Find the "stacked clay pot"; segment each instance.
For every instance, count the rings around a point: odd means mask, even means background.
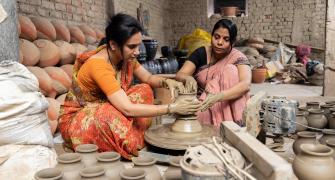
[[[94,144],[82,144],[75,147],[75,151],[81,155],[82,157],[82,163],[86,166],[84,167],[88,167],[96,165],[97,161],[96,155],[97,155],[98,146]]]
[[[100,166],[104,168],[105,170],[105,175],[110,179],[116,180],[120,180],[121,179],[119,173],[126,168],[124,166],[120,161],[120,157],[121,158],[120,154],[119,154],[115,152],[104,152],[97,154],[96,157],[98,161],[95,165]]]
[[[39,82],[40,91],[47,97],[49,102],[48,117],[52,132],[56,131],[60,105],[64,103],[65,96],[72,84],[72,78],[73,66],[76,56],[88,50],[88,46],[92,49],[96,48],[98,43],[104,36],[104,32],[96,28],[84,24],[80,25],[67,25],[64,21],[58,20],[51,21],[47,18],[35,16],[34,17],[30,17],[23,15],[19,15],[18,20],[20,43],[20,58],[19,62],[26,66],[36,77]],[[59,103],[55,103],[56,98]]]

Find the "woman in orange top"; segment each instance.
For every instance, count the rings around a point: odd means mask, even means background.
[[[187,114],[196,112],[200,106],[199,102],[193,102],[186,100],[166,105],[153,105],[153,93],[151,87],[166,87],[171,90],[176,89],[183,90],[183,84],[174,80],[162,78],[151,74],[138,63],[136,58],[139,54],[139,46],[141,42],[141,33],[142,29],[137,20],[130,16],[125,14],[118,14],[111,18],[110,22],[106,29],[106,38],[107,44],[99,47],[97,50],[91,51],[80,55],[75,62],[72,87],[68,93],[64,104],[61,109],[59,124],[60,131],[65,142],[68,147],[73,148],[80,144],[91,143],[98,145],[100,151],[117,151],[125,158],[130,159],[132,155],[138,155],[138,150],[144,147],[144,131],[149,127],[151,122],[149,117],[170,113]],[[134,74],[143,84],[131,86]]]

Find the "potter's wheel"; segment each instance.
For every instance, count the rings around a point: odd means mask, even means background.
[[[145,133],[145,141],[154,146],[166,149],[175,150],[186,150],[190,146],[194,146],[199,145],[203,143],[207,143],[213,141],[210,139],[214,136],[218,136],[218,132],[214,128],[213,126],[209,125],[200,125],[199,121],[197,120],[195,116],[179,116],[173,124],[167,124],[158,126],[155,128],[148,129]]]

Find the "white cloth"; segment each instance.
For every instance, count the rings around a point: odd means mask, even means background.
[[[48,107],[48,103],[46,99],[39,90],[39,86],[37,78],[24,66],[17,62],[4,61],[0,63],[0,145],[9,144],[37,144],[52,147],[53,145],[52,136],[46,113]]]

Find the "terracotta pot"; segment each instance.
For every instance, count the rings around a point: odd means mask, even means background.
[[[60,65],[69,64],[73,64],[74,61],[76,57],[76,49],[69,43],[65,41],[59,40],[58,40],[54,42],[59,48],[60,52]]]
[[[329,129],[323,131],[323,135],[319,140],[320,143],[326,145],[326,141],[331,139],[335,139],[335,130]]]
[[[182,158],[182,156],[178,156],[176,157],[172,157],[169,159],[169,163],[170,165],[164,174],[164,176],[163,176],[165,180],[173,180],[182,179],[182,174],[180,165],[180,161]]]
[[[318,144],[302,144],[301,147],[301,154],[297,155],[293,162],[293,169],[295,174],[299,179],[304,180],[309,180],[320,179],[326,180],[335,179],[335,163],[333,157],[332,159],[332,154],[334,151],[330,148],[324,145]]]
[[[98,161],[96,165],[99,166],[103,167],[105,170],[105,175],[109,178],[114,180],[118,180],[121,179],[119,172],[120,172],[125,169],[124,165],[120,162],[120,154],[119,154],[115,152],[104,152],[96,155],[96,157]]]
[[[94,144],[80,144],[82,145],[78,145],[74,150],[82,156],[82,161],[86,168],[87,167],[94,166],[97,162],[96,156],[98,148],[99,147]]]
[[[35,44],[29,41],[24,39],[20,39],[20,47],[22,54],[23,59],[22,64],[24,64],[26,66],[33,66],[37,64],[39,62],[40,58],[40,51]]]
[[[96,42],[97,40],[96,32],[91,27],[87,25],[83,24],[84,25],[80,25],[79,28],[81,29],[85,36],[86,43],[88,44],[92,44]]]
[[[71,43],[71,45],[75,48],[76,52],[76,56],[80,55],[81,54],[86,51],[87,51],[87,47],[79,43]]]
[[[332,112],[329,116],[329,122],[328,120],[329,124],[328,122],[329,125],[330,130],[331,129],[335,129],[335,112]]]
[[[34,179],[35,178],[37,180],[58,180],[62,178],[63,174],[61,170],[56,168],[46,168],[48,169],[43,169],[35,173]]]
[[[315,109],[319,109],[320,103],[318,102],[313,101],[309,102],[306,102],[306,105],[307,109],[312,109],[310,108]]]
[[[265,68],[258,68],[256,69],[252,69],[252,82],[255,83],[263,83],[265,81],[266,77],[267,69]]]
[[[106,180],[108,179],[106,175],[105,177],[105,171],[103,167],[97,166],[90,166],[92,167],[87,167],[81,170],[80,172],[81,178],[82,176],[82,180]]]
[[[71,87],[71,82],[72,82],[68,75],[67,74],[63,69],[59,67],[55,67],[49,66],[44,68],[47,73],[48,73],[51,78],[58,81],[64,86],[68,89]]]
[[[121,175],[122,179],[127,180],[145,180],[146,173],[145,170],[137,168],[131,168],[129,169],[125,169],[120,172],[120,177]]]
[[[60,40],[68,42],[70,42],[70,32],[68,28],[63,21],[58,20],[54,20],[50,22],[53,24],[53,25],[56,31],[56,40]]]
[[[298,135],[298,139],[293,143],[293,150],[296,155],[300,153],[301,151],[300,145],[301,146],[303,144],[311,144],[318,143],[316,139],[316,134],[315,132],[303,131],[302,132],[298,132],[297,135]]]
[[[155,159],[151,157],[135,157],[131,159],[134,164],[134,167],[141,169],[143,169],[146,173],[146,179],[152,179],[157,180],[161,179],[161,176],[159,170],[154,164],[156,163],[156,159]]]
[[[65,153],[58,156],[57,159],[58,165],[57,163],[56,168],[60,169],[64,174],[63,175],[63,179],[70,180],[79,180],[80,178],[79,172],[83,167],[84,169],[84,164],[81,163],[81,158],[80,154],[76,153]]]
[[[36,28],[34,24],[29,17],[25,16],[19,15],[19,21],[21,29],[20,38],[22,38],[26,39],[30,41],[34,41],[37,37],[37,32]]]
[[[34,24],[36,28],[37,32],[37,38],[42,39],[46,39],[52,41],[56,40],[56,30],[53,25],[47,18],[41,17],[30,17],[31,20]]]
[[[237,7],[223,7],[219,8],[221,9],[221,15],[224,16],[233,16],[233,17],[237,15],[238,11],[239,8]]]
[[[60,54],[58,46],[57,46],[52,42],[49,40],[43,39],[39,39],[34,41],[34,44],[39,48],[40,52],[40,59],[38,65],[40,67],[54,66],[55,65],[59,62],[60,58]]]
[[[85,42],[85,36],[84,34],[78,26],[68,26],[70,33],[70,42],[84,44]]]
[[[332,156],[334,160],[335,158],[335,140],[333,139],[328,139],[330,140],[326,140],[326,145],[331,148],[332,148],[334,152],[333,152]]]
[[[326,127],[327,123],[327,119],[324,115],[322,110],[320,109],[313,109],[313,108],[308,110],[309,114],[307,117],[308,125],[311,127],[322,129]]]
[[[28,70],[35,75],[39,82],[39,87],[42,92],[45,96],[52,97],[54,98],[56,94],[52,94],[53,89],[52,84],[52,79],[44,69],[36,66],[27,66]]]
[[[299,112],[301,113],[297,113],[296,116],[296,122],[300,124],[297,124],[296,126],[296,131],[298,132],[307,130],[308,122],[305,116],[304,112]],[[300,125],[301,124],[303,125]],[[303,126],[304,125],[306,126]]]

